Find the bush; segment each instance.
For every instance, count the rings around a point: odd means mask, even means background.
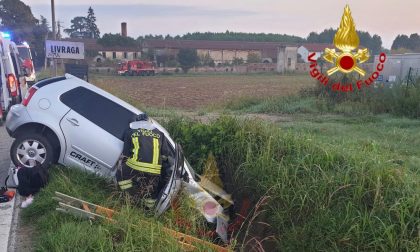
[[[387,83],[378,83],[372,84],[368,87],[364,86],[359,90],[356,85],[358,80],[352,76],[344,75],[330,81],[330,83],[325,87],[320,85],[308,92],[313,95],[325,100],[334,107],[343,103],[356,107],[356,108],[347,110],[348,113],[351,110],[356,114],[360,114],[359,111],[378,114],[385,113],[389,113],[398,116],[404,116],[414,118],[420,118],[420,78],[417,85],[418,86],[408,86],[402,83],[397,83],[393,84]],[[332,90],[331,85],[337,81],[344,83],[352,83],[354,92],[342,92]]]
[[[381,153],[375,148],[366,148],[357,153],[346,153],[338,146],[320,146],[310,141],[311,137],[306,135],[297,136],[257,121],[242,121],[229,117],[223,117],[207,125],[181,119],[170,120],[166,125],[175,140],[183,145],[186,156],[196,170],[200,170],[210,151],[214,154],[225,179],[229,182],[226,186],[233,194],[238,203],[245,195],[255,203],[266,194],[271,199],[265,210],[267,211],[262,221],[269,224],[277,242],[275,250],[280,251],[358,250],[369,251],[415,251],[419,241],[419,215],[418,172],[390,162],[386,153]]]
[[[197,66],[199,62],[199,58],[197,54],[197,50],[195,49],[180,49],[177,56],[179,64],[184,73],[187,73],[192,67]]]

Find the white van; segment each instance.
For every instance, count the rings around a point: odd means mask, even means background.
[[[20,103],[22,100],[22,87],[21,83],[23,80],[23,74],[21,74],[21,69],[18,56],[19,54],[16,44],[9,39],[3,34],[5,33],[0,33],[0,75],[1,75],[0,80],[0,120],[4,119],[4,114],[8,112],[8,111],[12,105]]]
[[[17,47],[19,54],[20,64],[23,70],[24,68],[26,72],[24,78],[27,86],[29,87],[36,83],[36,76],[35,69],[31,52],[31,50],[28,43],[27,42],[23,42],[23,43],[17,45]]]

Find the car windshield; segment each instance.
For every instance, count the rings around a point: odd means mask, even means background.
[[[18,47],[19,57],[20,58],[26,60],[24,59],[28,59],[32,58],[30,56],[30,51],[29,51],[30,49],[26,47]]]

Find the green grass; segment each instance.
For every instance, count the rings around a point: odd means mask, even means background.
[[[286,114],[303,113],[321,113],[327,111],[325,103],[313,97],[302,98],[298,96],[290,96],[288,97],[276,97],[260,99],[258,98],[242,98],[230,101],[224,105],[224,109],[230,111],[241,113],[282,113]]]
[[[133,206],[130,199],[118,192],[112,183],[92,174],[73,169],[58,166],[50,168],[50,183],[37,195],[33,204],[22,212],[24,223],[32,223],[35,227],[33,238],[35,251],[183,251],[175,240],[162,231],[163,222],[169,228],[173,219],[173,212],[169,213],[159,220],[147,216],[141,208]],[[52,199],[55,190],[87,201],[118,210],[119,214],[115,216],[116,222],[100,221],[89,221],[56,211],[55,209],[59,205]],[[188,209],[190,222],[198,225],[203,222],[197,216],[188,204],[183,204],[183,208]],[[187,233],[194,234],[194,230],[189,229]],[[144,224],[146,220],[151,224]],[[205,247],[200,249],[207,250]]]
[[[420,118],[420,87],[407,87],[403,85],[394,84],[394,86],[371,88],[354,93],[346,93],[334,92],[330,90],[315,88],[301,90],[300,95],[296,95],[287,97],[257,98],[243,98],[232,100],[223,105],[223,109],[240,113],[278,113],[289,114],[302,113],[319,114],[332,113],[346,115],[355,115],[390,114],[401,117]]]
[[[348,152],[355,151],[365,148],[370,148],[375,149],[382,154],[387,154],[389,160],[402,160],[406,161],[418,159],[420,156],[420,120],[404,118],[399,118],[387,115],[383,115],[375,116],[371,115],[361,116],[348,116],[329,114],[315,116],[311,115],[293,115],[291,121],[278,124],[282,129],[291,131],[297,134],[307,134],[311,135],[314,141],[319,142],[325,145],[336,145]],[[420,162],[418,166],[420,169]]]
[[[234,184],[229,187],[237,200],[248,196],[255,204],[261,197],[269,195],[270,199],[265,209],[266,214],[257,221],[268,223],[271,227],[271,231],[264,234],[274,233],[276,242],[275,249],[282,251],[356,251],[417,251],[420,240],[419,228],[420,222],[420,179],[417,140],[419,126],[418,121],[411,120],[401,121],[390,118],[366,118],[350,123],[351,119],[334,117],[319,122],[315,117],[312,121],[304,120],[282,125],[282,128],[259,121],[245,121],[227,117],[223,117],[207,125],[179,119],[169,121],[166,126],[176,140],[182,144],[189,160],[196,169],[203,166],[209,152],[214,153],[226,179]],[[403,146],[404,138],[415,132],[410,143],[415,149]],[[376,129],[368,129],[382,125],[386,132],[369,137]],[[399,126],[407,129],[397,134]]]

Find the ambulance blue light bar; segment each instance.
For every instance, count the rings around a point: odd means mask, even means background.
[[[7,32],[1,32],[2,37],[8,39],[12,38],[11,37],[11,34]]]

